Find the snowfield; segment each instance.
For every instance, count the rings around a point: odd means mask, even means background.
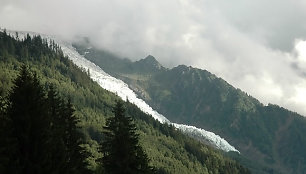
[[[183,132],[189,136],[197,139],[202,142],[207,143],[217,148],[226,152],[233,151],[240,153],[236,148],[231,145],[224,139],[217,135],[212,132],[207,131],[203,129],[188,125],[173,123],[169,121],[166,117],[160,114],[149,106],[146,102],[136,96],[135,92],[129,88],[127,84],[122,81],[115,78],[106,73],[98,66],[88,60],[81,55],[75,50],[70,43],[61,40],[53,36],[45,35],[31,32],[18,32],[20,38],[22,38],[28,33],[32,36],[35,35],[41,35],[41,37],[49,40],[53,40],[60,45],[62,49],[64,54],[78,66],[90,72],[90,77],[95,81],[103,88],[118,95],[120,97],[125,101],[128,99],[129,101],[137,106],[144,112],[150,115],[155,119],[162,123],[166,123],[171,124],[175,127]],[[15,36],[16,31],[6,31]]]

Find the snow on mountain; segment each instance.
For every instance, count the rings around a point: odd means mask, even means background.
[[[95,81],[103,88],[116,94],[124,100],[126,101],[127,99],[132,103],[139,107],[142,111],[150,115],[155,119],[162,123],[167,123],[172,125],[186,134],[203,142],[208,143],[217,148],[227,152],[234,151],[240,153],[236,148],[231,145],[224,139],[217,135],[212,132],[207,131],[203,129],[192,126],[182,124],[172,123],[164,116],[160,114],[149,106],[146,102],[138,98],[134,91],[129,88],[127,84],[122,81],[115,78],[106,73],[98,66],[88,60],[81,55],[73,48],[71,44],[63,41],[53,36],[46,35],[29,32],[19,32],[19,38],[22,38],[28,33],[33,36],[34,35],[41,35],[41,37],[49,40],[53,40],[60,45],[62,49],[64,54],[78,66],[90,72],[90,77]],[[9,31],[11,35],[15,35],[16,31]]]
[[[58,43],[60,44],[65,55],[66,55],[78,66],[87,69],[89,69],[91,78],[99,84],[103,88],[107,90],[115,93],[124,100],[128,99],[132,103],[139,107],[142,111],[150,115],[157,120],[162,123],[166,123],[171,124],[182,131],[188,135],[200,140],[207,142],[219,149],[223,150],[227,152],[232,151],[240,152],[236,148],[232,146],[224,139],[217,135],[212,132],[207,131],[203,129],[197,128],[196,127],[182,124],[172,123],[165,117],[154,110],[143,100],[138,98],[136,94],[124,82],[113,77],[104,72],[102,69],[79,54],[73,47],[66,44]]]
[[[240,153],[236,148],[232,146],[224,139],[212,132],[204,130],[205,129],[198,128],[194,126],[186,125],[182,124],[172,123],[172,125],[173,125],[189,136],[194,138],[202,142],[207,143],[217,148],[227,152],[231,151],[235,151],[239,153]]]
[[[85,69],[89,69],[90,75],[91,78],[95,81],[103,88],[114,93],[115,93],[124,100],[126,101],[127,99],[132,103],[136,105],[144,112],[151,115],[161,123],[166,123],[164,122],[170,123],[170,121],[165,117],[154,110],[142,100],[138,98],[137,97],[135,93],[130,89],[129,89],[128,85],[124,83],[124,82],[113,77],[104,72],[101,68],[97,66],[93,63],[86,59],[82,56],[71,46],[59,42],[64,53],[66,55],[73,61],[76,65]]]

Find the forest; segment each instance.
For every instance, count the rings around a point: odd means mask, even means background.
[[[223,137],[240,151],[241,163],[249,168],[255,173],[290,173],[294,174],[299,173],[304,174],[306,171],[306,151],[304,150],[306,145],[306,139],[304,133],[306,130],[306,118],[299,114],[277,105],[273,104],[264,104],[249,94],[233,86],[220,77],[206,70],[195,68],[191,66],[181,65],[171,68],[165,68],[152,55],[145,58],[134,62],[128,59],[123,59],[115,54],[93,46],[88,42],[80,42],[73,45],[81,55],[85,55],[85,57],[101,67],[104,71],[127,83],[138,95],[160,113],[167,116],[168,119],[174,122],[192,125],[209,130]]]
[[[142,112],[133,104],[121,101],[117,96],[103,89],[96,83],[91,80],[87,71],[76,66],[64,55],[59,46],[53,41],[44,39],[40,36],[32,36],[28,35],[24,38],[19,38],[18,33],[12,35],[4,31],[0,33],[0,95],[1,99],[0,132],[0,173],[136,173],[135,171],[142,173],[226,173],[230,174],[239,173],[250,173],[248,169],[240,165],[237,161],[230,159],[226,153],[219,151],[188,137],[170,125],[161,124],[148,115]],[[121,153],[134,154],[136,163],[127,165],[136,167],[122,167],[124,158],[107,158],[114,154],[110,147],[117,146]],[[131,139],[127,138],[126,142],[131,141],[130,146],[126,148],[114,137],[121,134],[125,135],[130,132]],[[119,115],[127,127],[113,129]],[[114,171],[119,168],[124,171]]]

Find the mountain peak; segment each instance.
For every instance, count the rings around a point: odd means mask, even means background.
[[[146,70],[153,71],[165,69],[156,59],[156,58],[151,55],[149,55],[143,59],[140,60],[135,62],[136,65],[142,67],[142,68],[146,68]]]
[[[159,64],[159,63],[154,56],[150,55],[148,55],[148,56],[141,60],[139,61],[145,61],[146,63],[155,64]]]

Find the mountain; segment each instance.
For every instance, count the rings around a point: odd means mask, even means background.
[[[101,59],[100,58],[99,54],[103,54],[108,59],[99,60],[105,62],[102,64],[109,65],[107,66],[103,66],[103,71],[107,72],[111,72],[111,74],[115,74],[119,72],[121,73],[130,74],[134,73],[135,72],[143,74],[141,75],[149,74],[166,70],[154,57],[150,55],[145,58],[135,62],[133,62],[126,58],[124,59],[118,59],[118,57],[107,51],[101,50],[97,50],[95,49],[87,43],[86,46],[80,47],[79,46],[77,50],[81,52],[83,56],[88,57],[88,56],[93,58],[97,60]]]
[[[137,106],[143,111],[149,114],[157,120],[162,123],[166,123],[171,125],[185,133],[190,136],[214,147],[223,150],[227,152],[230,151],[239,152],[236,148],[231,145],[224,139],[212,132],[193,126],[183,124],[179,124],[171,122],[164,116],[154,110],[146,103],[141,99],[139,99],[133,91],[122,81],[112,77],[104,72],[103,70],[82,56],[78,53],[70,46],[64,43],[60,43],[65,54],[77,65],[87,70],[92,79],[97,82],[103,88],[115,93],[119,96],[124,100],[129,100]],[[120,67],[114,69],[120,69],[125,72],[130,71],[141,70],[141,76],[143,76],[149,72],[157,72],[157,70],[165,70],[156,60],[153,56],[148,56],[146,59],[136,62],[135,65],[131,65],[126,68],[123,67],[124,63],[120,65]],[[140,75],[134,74],[130,75],[135,77]],[[133,63],[125,59],[124,62]],[[85,51],[85,55],[89,53],[88,51]],[[141,65],[146,65],[144,67]]]
[[[131,64],[133,68],[133,72],[141,72],[143,74],[148,74],[157,72],[165,70],[165,69],[153,56],[149,55],[144,59],[142,59]]]
[[[224,139],[220,137],[220,136],[208,131],[192,126],[170,122],[167,118],[154,110],[146,103],[141,99],[140,100],[137,96],[124,82],[113,77],[104,72],[102,69],[86,59],[73,49],[71,45],[64,43],[61,41],[56,41],[60,44],[63,51],[75,64],[83,69],[86,69],[90,77],[95,81],[103,88],[107,90],[115,93],[124,100],[128,100],[134,104],[138,107],[144,112],[150,115],[161,123],[166,123],[173,126],[178,129],[190,136],[214,147],[222,150],[227,152],[231,151],[238,152],[236,148],[231,145]]]
[[[101,132],[105,123],[105,119],[113,115],[112,110],[116,100],[121,100],[118,96],[100,87],[102,83],[113,81],[111,88],[120,87],[113,84],[121,82],[102,72],[97,74],[94,70],[101,71],[89,61],[83,61],[72,48],[67,46],[63,42],[63,50],[53,41],[49,42],[51,36],[38,36],[35,34],[28,35],[24,33],[19,33],[19,40],[5,32],[0,32],[0,84],[1,104],[3,99],[7,95],[12,86],[12,80],[15,79],[21,66],[25,64],[35,71],[43,86],[48,86],[52,84],[64,98],[70,98],[76,110],[76,114],[80,121],[79,126],[84,138],[84,146],[91,155],[88,159],[90,166],[87,166],[94,172],[98,172],[99,168],[95,160],[102,156],[98,151],[98,144],[103,138]],[[162,124],[147,114],[143,112],[135,105],[129,102],[125,102],[127,110],[127,114],[133,118],[139,131],[140,138],[140,142],[151,160],[151,165],[155,167],[158,173],[249,173],[248,170],[229,158],[227,153],[216,150],[185,135],[172,126],[166,124]],[[76,63],[82,63],[91,69],[80,68],[68,59],[77,59]],[[89,74],[95,74],[96,76],[90,75],[98,79],[90,79]],[[0,156],[0,160],[6,159],[4,156]],[[118,91],[128,92],[123,89]],[[64,52],[68,57],[63,56]],[[0,170],[2,169],[1,162],[0,164]],[[99,84],[94,81],[93,80],[99,81]],[[2,152],[2,147],[0,147],[0,152]]]
[[[124,81],[144,100],[160,113],[167,116],[170,121],[196,126],[211,131],[220,135],[226,139],[240,151],[242,157],[246,158],[245,164],[249,166],[256,173],[306,173],[306,152],[303,147],[306,147],[306,138],[304,134],[306,130],[306,119],[302,116],[279,106],[270,104],[266,106],[262,104],[256,99],[239,89],[235,88],[222,79],[212,74],[208,71],[182,65],[169,69],[162,67],[155,71],[145,72],[145,70],[160,64],[150,56],[140,61],[134,62],[123,60],[110,53],[106,54],[101,50],[92,48],[88,49],[79,44],[74,45],[80,54],[87,52],[86,58],[98,65],[108,73]],[[142,69],[130,67],[137,67],[138,62],[154,62],[150,65],[144,64]],[[247,160],[259,162],[257,166],[251,166]]]

